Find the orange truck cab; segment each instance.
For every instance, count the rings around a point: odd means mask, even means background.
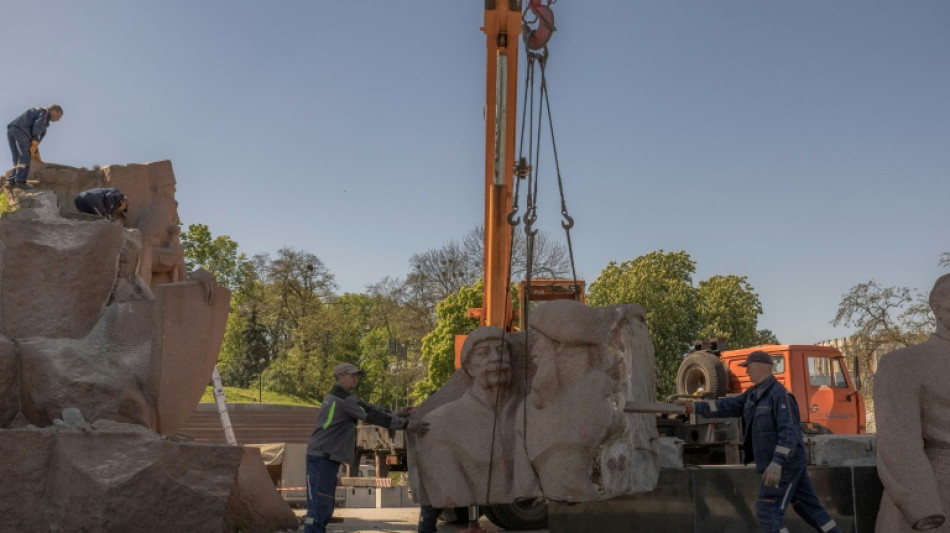
[[[866,416],[864,398],[856,389],[844,364],[844,356],[834,347],[811,345],[764,345],[737,350],[729,350],[720,352],[700,351],[688,355],[681,366],[677,379],[678,392],[682,394],[697,394],[716,397],[743,392],[753,386],[744,367],[739,366],[752,351],[761,350],[770,354],[774,363],[773,374],[795,397],[799,406],[800,419],[806,431],[840,434],[866,434]],[[713,368],[715,357],[722,363],[720,368]]]

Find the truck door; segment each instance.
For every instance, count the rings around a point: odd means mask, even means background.
[[[848,396],[852,391],[846,378],[841,358],[815,354],[806,354],[807,384],[807,409],[801,409],[808,413],[808,419],[803,421],[821,424],[836,434],[855,434],[858,423],[854,398]]]

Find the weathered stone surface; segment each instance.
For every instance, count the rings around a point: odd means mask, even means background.
[[[271,531],[297,528],[297,518],[273,489],[257,451],[235,447],[176,442],[147,431],[130,430],[98,421],[92,431],[44,429],[40,430],[0,430],[0,469],[4,474],[4,482],[0,484],[0,513],[3,531],[115,531],[130,532],[177,531],[199,532],[246,531]]]
[[[0,336],[0,427],[8,427],[17,415],[19,408],[19,366],[16,345],[10,340]]]
[[[438,507],[454,507],[472,504],[509,503],[518,499],[534,497],[541,494],[528,462],[519,421],[524,397],[524,334],[504,334],[499,328],[485,327],[470,334],[461,353],[462,368],[452,376],[446,386],[417,408],[414,413],[430,424],[430,433],[422,438],[409,434],[412,463],[421,478],[414,486],[423,501]]]
[[[481,328],[468,337],[461,353],[462,366],[440,390],[413,411],[413,416],[431,423],[428,436],[409,435],[413,486],[420,501],[439,507],[504,503],[540,496],[559,501],[595,501],[654,488],[659,470],[655,417],[623,413],[626,401],[651,401],[655,398],[653,351],[640,306],[632,305],[592,308],[570,301],[549,302],[535,309],[530,326],[530,361],[525,360],[525,334],[503,334],[499,328]]]
[[[143,249],[141,231],[95,217],[61,218],[53,191],[65,194],[92,186],[113,185],[136,191],[150,203],[139,204],[139,218],[144,218],[151,207],[169,209],[169,220],[177,221],[173,174],[169,161],[91,171],[47,164],[35,175],[37,190],[13,190],[11,197],[18,209],[0,218],[0,369],[8,369],[0,379],[0,427],[52,424],[65,407],[75,406],[90,419],[105,418],[140,424],[164,433],[175,433],[200,399],[216,360],[226,322],[230,294],[203,271],[192,280],[184,276],[152,277],[153,288],[141,279]],[[175,272],[184,272],[183,255],[174,253],[168,258]],[[18,345],[6,346],[6,338],[18,339]],[[124,223],[136,223],[131,215]]]
[[[170,434],[176,432],[198,402],[212,373],[226,325],[230,294],[207,271],[188,278],[178,235],[174,176],[169,162],[91,170],[41,164],[32,176],[40,190],[13,190],[8,197],[16,210],[0,218],[0,427],[18,429],[0,429],[0,531],[246,531],[296,529],[297,519],[276,492],[257,450],[183,443],[159,437],[152,429]],[[114,224],[98,217],[74,214],[73,196],[84,189],[110,185],[131,193],[131,216]],[[135,228],[146,227],[148,236]]]
[[[118,362],[118,356],[96,342],[82,340],[37,338],[19,341],[21,366],[20,410],[29,422],[40,427],[50,425],[67,407],[76,407],[89,419],[109,418],[122,422],[141,424],[147,427],[154,427],[158,424],[155,409],[146,398],[141,387],[130,370]]]
[[[652,441],[658,437],[654,414],[625,414],[623,410],[626,401],[651,401],[655,399],[653,346],[647,331],[643,310],[638,305],[620,305],[603,308],[592,308],[567,300],[544,304],[535,311],[531,324],[534,342],[531,348],[537,367],[527,402],[527,450],[547,498],[560,501],[595,501],[651,489],[655,486],[659,470]]]
[[[876,466],[876,435],[872,434],[865,435],[810,435],[805,437],[805,444],[807,448],[809,464],[816,466]]]
[[[155,318],[152,331],[152,361],[157,366],[154,370],[153,394],[157,400],[159,423],[158,430],[164,434],[175,433],[183,425],[199,402],[212,373],[221,346],[229,309],[229,300],[227,290],[219,287],[209,304],[205,285],[194,281],[175,283],[155,286]],[[208,332],[222,332],[216,335],[209,335]]]
[[[874,382],[878,453],[877,468],[884,490],[876,526],[877,533],[909,533],[917,529],[925,529],[938,533],[950,533],[950,415],[950,389],[946,384],[950,371],[950,273],[937,280],[930,294],[929,303],[936,319],[936,332],[924,343],[894,351],[881,357]],[[926,528],[922,522],[930,522]]]
[[[0,334],[10,338],[42,337],[79,339],[87,335],[98,320],[102,309],[109,300],[116,279],[118,255],[123,243],[123,229],[118,225],[94,222],[21,220],[4,217],[0,222],[0,325]]]

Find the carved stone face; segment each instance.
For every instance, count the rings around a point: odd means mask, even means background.
[[[946,275],[938,279],[932,291],[929,302],[938,324],[946,331],[950,331],[950,275]]]
[[[495,387],[509,385],[511,378],[510,350],[507,344],[499,338],[488,338],[477,343],[471,348],[471,352],[466,359],[465,370],[483,389],[494,389]]]

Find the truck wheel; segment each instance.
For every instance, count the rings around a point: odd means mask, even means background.
[[[676,379],[677,393],[681,395],[692,395],[701,394],[705,396],[716,398],[724,396],[728,390],[728,373],[722,361],[716,354],[706,351],[698,351],[690,354],[684,359],[679,368]]]
[[[505,505],[494,505],[486,510],[486,517],[496,525],[507,530],[525,530],[546,529],[548,525],[548,510],[547,501],[543,499],[521,501]]]

